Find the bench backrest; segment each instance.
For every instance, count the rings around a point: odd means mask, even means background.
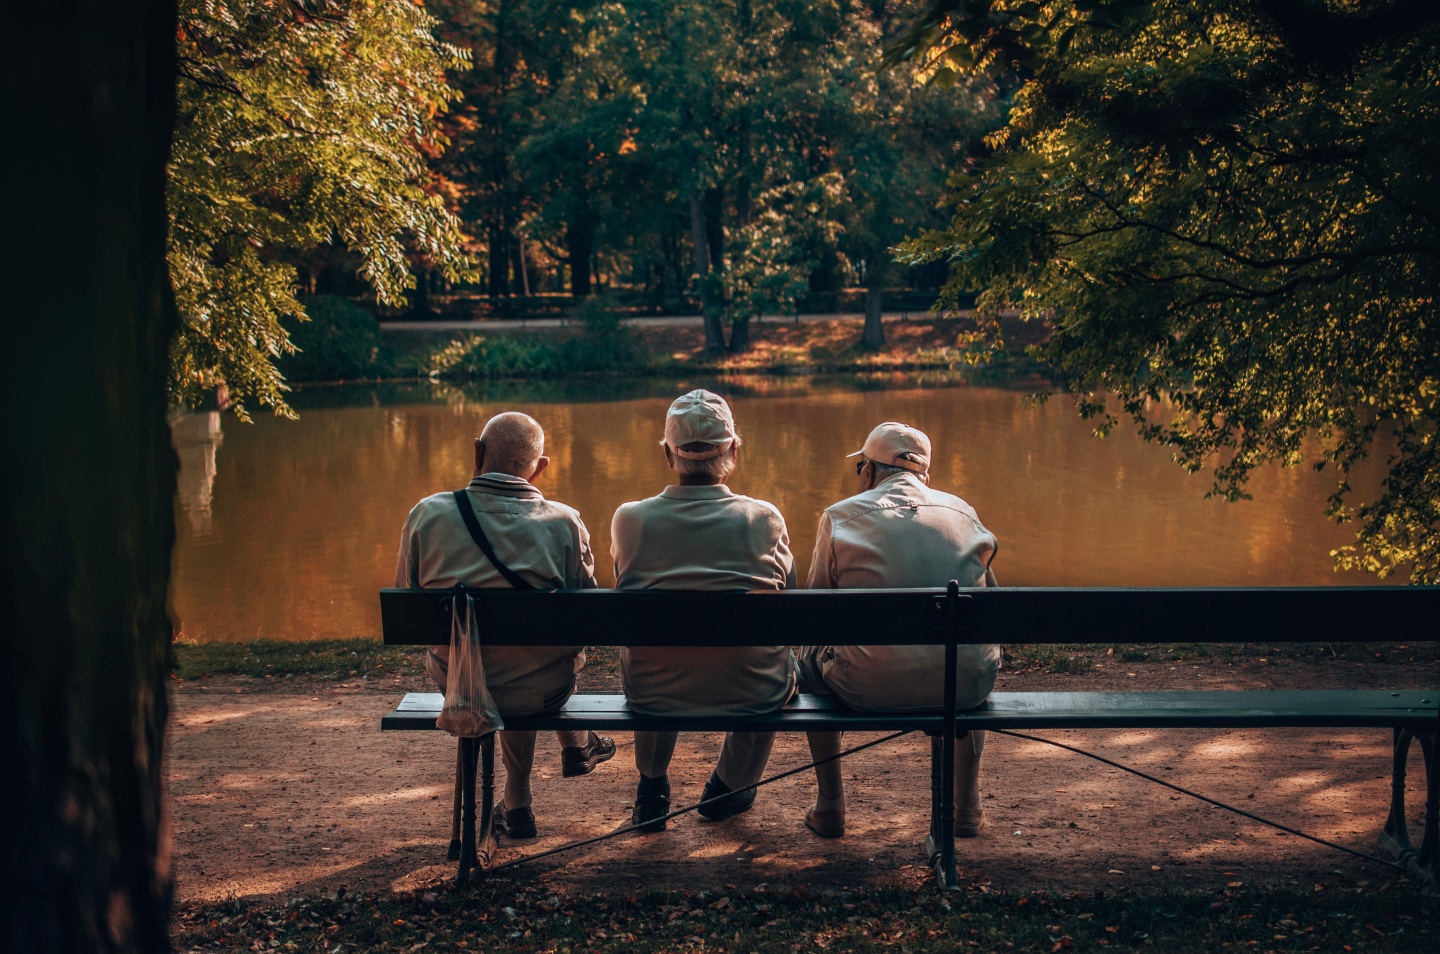
[[[556,644],[623,646],[743,646],[771,644],[810,645],[989,643],[1094,643],[1440,641],[1440,586],[1342,586],[1250,588],[991,588],[832,590],[736,593],[588,590],[518,592],[507,589],[470,590],[486,642],[497,645],[539,644],[539,634],[554,634]],[[383,641],[390,645],[435,645],[449,643],[453,590],[381,590]]]

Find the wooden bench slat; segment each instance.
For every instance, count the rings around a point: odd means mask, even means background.
[[[961,621],[969,641],[1042,644],[1065,643],[1290,642],[1374,640],[1381,625],[1386,639],[1435,639],[1440,636],[1440,587],[1343,587],[1285,588],[962,588]],[[473,591],[487,641],[494,645],[535,644],[536,633],[555,633],[555,645],[661,646],[675,644],[674,629],[650,624],[659,619],[683,621],[687,646],[750,646],[758,630],[792,645],[825,642],[831,634],[848,643],[861,633],[867,643],[898,645],[944,642],[948,618],[944,590],[920,589],[714,593],[683,591],[560,591],[541,593],[497,589]],[[382,627],[387,645],[432,645],[449,643],[449,590],[381,590]]]
[[[982,707],[959,714],[956,722],[963,727],[1000,728],[1351,727],[1432,727],[1440,713],[1440,691],[1400,690],[1221,690],[1134,692],[996,692]],[[934,713],[864,713],[848,709],[832,697],[801,694],[781,712],[762,715],[718,717],[732,729],[789,731],[846,729],[858,731],[917,730],[934,729],[939,721]],[[622,695],[581,693],[571,697],[564,708],[554,715],[510,717],[506,726],[516,729],[560,729],[576,726],[600,730],[642,730],[713,731],[717,717],[661,717],[631,712]],[[438,693],[408,693],[395,712],[382,719],[382,730],[431,730],[444,698]]]

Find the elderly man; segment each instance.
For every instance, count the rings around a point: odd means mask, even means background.
[[[446,588],[461,583],[472,588],[595,588],[594,563],[587,530],[576,510],[546,499],[533,483],[551,462],[544,454],[544,433],[538,422],[524,413],[506,412],[491,418],[476,441],[474,476],[465,490],[427,496],[412,509],[403,527],[395,580],[396,587]],[[575,690],[576,675],[585,664],[583,646],[551,646],[546,634],[537,634],[536,646],[489,646],[484,653],[487,686],[502,715],[548,713],[560,708]],[[504,731],[499,734],[506,779],[503,798],[496,812],[497,831],[517,839],[537,836],[530,782],[537,733]],[[585,775],[615,753],[612,740],[588,732],[559,731],[563,777]],[[443,691],[446,687],[449,646],[430,647],[426,661],[427,671]]]
[[[808,588],[893,588],[942,586],[954,578],[963,586],[996,586],[990,566],[999,545],[968,502],[928,486],[932,444],[926,434],[906,424],[887,422],[875,427],[857,453],[858,493],[828,508],[820,517]],[[853,709],[873,711],[939,710],[943,703],[944,648],[939,646],[812,646],[799,651],[800,691],[833,694]],[[984,744],[984,731],[973,731],[955,741],[956,836],[969,837],[978,834],[985,821],[978,788],[978,771]],[[1002,655],[997,645],[960,646],[957,664],[957,704],[962,710],[982,704],[994,686]],[[819,798],[805,816],[805,825],[824,838],[844,835],[845,801],[839,760],[816,767]],[[809,733],[811,756],[818,761],[841,751],[840,733]]]
[[[735,493],[725,485],[736,465],[740,443],[729,406],[719,395],[696,389],[675,400],[667,413],[662,444],[665,460],[679,480],[657,496],[621,505],[612,519],[612,547],[617,589],[665,589],[719,591],[778,590],[796,585],[785,520],[772,504]],[[622,651],[622,678],[630,708],[649,714],[763,714],[784,707],[795,690],[794,658],[786,646],[742,648],[697,647],[629,648]],[[702,815],[713,821],[750,809],[756,794],[751,787],[761,778],[773,743],[774,733],[728,732],[717,763],[704,789]],[[668,769],[678,736],[675,732],[635,732],[635,759],[640,778],[631,820],[644,832],[661,831],[670,808]],[[675,620],[677,641],[684,641],[685,621]]]

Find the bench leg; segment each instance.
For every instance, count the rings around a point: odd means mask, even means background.
[[[498,848],[493,830],[494,733],[479,739],[459,739],[462,775],[460,851],[456,882],[457,887],[465,887],[473,870],[484,871],[493,859]],[[478,833],[476,822],[476,782],[477,754],[481,778],[481,808]]]
[[[461,856],[461,825],[463,762],[465,748],[461,745],[457,745],[454,783],[453,787],[452,820],[451,838],[447,853],[447,860],[453,862],[458,861]]]
[[[938,886],[943,890],[956,888],[958,882],[954,835],[954,739],[947,740],[944,735],[933,735],[931,739],[931,815],[930,833],[926,841],[926,852]]]
[[[1435,733],[1396,728],[1394,732],[1392,775],[1392,795],[1390,813],[1378,843],[1397,860],[1406,865],[1417,878],[1432,885],[1440,885],[1440,836],[1437,830],[1437,817],[1440,813],[1440,755],[1437,750]],[[1417,852],[1410,838],[1406,819],[1405,794],[1408,756],[1412,740],[1419,740],[1423,754],[1426,783],[1426,797],[1422,843]]]

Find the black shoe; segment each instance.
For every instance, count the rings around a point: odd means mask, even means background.
[[[702,804],[698,809],[699,814],[712,821],[719,821],[747,811],[754,803],[757,790],[753,788],[733,794],[714,771],[705,786],[702,795]]]
[[[562,777],[575,777],[590,774],[596,764],[610,759],[615,754],[615,745],[609,737],[598,736],[590,731],[587,743],[579,747],[566,747],[561,749],[562,767]]]
[[[652,778],[641,775],[633,808],[631,821],[638,831],[649,833],[664,831],[667,823],[664,818],[670,811],[670,788],[668,775]]]
[[[531,808],[521,807],[508,811],[502,801],[495,809],[493,827],[496,832],[512,839],[529,839],[536,838],[538,834],[535,817]]]

